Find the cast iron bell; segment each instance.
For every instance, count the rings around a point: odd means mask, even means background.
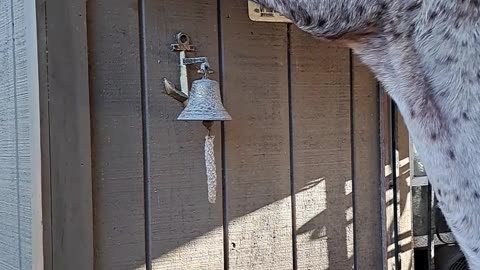
[[[166,93],[178,101],[187,104],[177,119],[181,121],[202,121],[203,125],[207,128],[208,132],[205,138],[205,160],[208,189],[208,201],[215,204],[216,196],[216,184],[217,178],[215,160],[214,140],[215,136],[211,134],[211,127],[215,121],[231,121],[231,117],[224,107],[221,100],[219,84],[215,81],[207,78],[213,71],[209,69],[208,59],[205,57],[186,58],[186,52],[190,52],[196,50],[190,43],[190,37],[183,33],[177,33],[177,44],[171,44],[173,50],[179,52],[180,62],[180,75],[181,91],[177,90],[173,84],[165,78],[164,83]],[[191,90],[189,91],[188,86],[187,65],[202,64],[199,73],[203,74],[203,78],[192,82]]]
[[[221,101],[219,84],[215,81],[205,77],[201,79],[193,81],[186,107],[176,120],[191,121],[228,121],[233,120],[224,107]]]
[[[184,109],[177,119],[181,121],[203,121],[205,126],[210,127],[213,121],[228,121],[233,120],[224,107],[221,100],[219,86],[217,82],[206,78],[213,72],[210,68],[207,57],[199,57],[187,58],[185,53],[195,51],[195,47],[190,42],[190,37],[184,33],[177,33],[177,44],[171,44],[172,50],[180,53],[180,75],[181,91],[177,90],[173,84],[165,78],[164,83],[167,94],[186,105]],[[188,86],[187,65],[200,64],[201,67],[198,73],[203,74],[203,78],[198,80],[193,81],[191,90],[189,91]]]

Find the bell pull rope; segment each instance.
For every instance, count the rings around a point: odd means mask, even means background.
[[[210,128],[208,128],[208,133],[205,138],[205,156],[206,170],[208,190],[208,201],[212,204],[216,202],[216,193],[217,179],[215,159],[214,152],[214,142],[215,136],[211,135]]]

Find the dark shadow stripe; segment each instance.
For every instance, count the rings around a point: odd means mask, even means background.
[[[391,169],[392,173],[391,174],[393,186],[393,198],[394,226],[394,235],[395,257],[395,269],[401,269],[400,264],[400,259],[399,234],[398,221],[399,223],[398,208],[398,188],[396,168],[397,166],[396,156],[397,142],[397,131],[396,106],[395,102],[391,98],[390,109],[390,143]]]
[[[354,252],[353,256],[354,264],[354,269],[357,269],[358,265],[357,248],[358,248],[357,244],[358,242],[357,235],[356,212],[356,198],[355,194],[356,188],[356,178],[355,145],[355,127],[355,91],[354,87],[355,77],[354,70],[353,55],[352,50],[349,50],[349,55],[350,89],[350,142],[351,154],[351,170],[352,192],[352,209],[353,215],[352,219],[353,225],[353,238]]]
[[[228,214],[228,191],[227,184],[226,161],[226,131],[224,122],[221,122],[221,153],[222,175],[222,203],[223,217],[222,221],[223,227],[223,238],[224,260],[224,270],[229,270],[229,247]],[[224,79],[225,81],[224,73],[225,67],[224,56],[224,52],[223,13],[223,0],[217,0],[217,20],[218,42],[219,73],[219,80],[220,90],[222,102],[224,101]]]
[[[387,259],[386,254],[387,250],[386,245],[386,234],[385,230],[386,226],[386,208],[384,172],[385,167],[384,164],[384,155],[383,150],[384,133],[383,124],[384,120],[383,109],[383,104],[382,100],[383,94],[380,82],[377,79],[375,87],[376,88],[377,110],[377,125],[378,143],[377,154],[378,160],[377,160],[379,168],[378,169],[378,183],[379,183],[377,191],[380,195],[379,196],[378,210],[380,214],[380,219],[377,221],[380,223],[378,235],[379,239],[379,246],[382,250],[381,255],[381,263],[382,267],[386,266]]]
[[[44,7],[44,19],[43,23],[45,28],[45,43],[44,45],[45,51],[41,53],[45,53],[45,72],[46,88],[47,92],[46,96],[47,100],[46,105],[46,111],[47,116],[46,123],[48,131],[48,174],[48,180],[43,179],[42,175],[42,182],[48,181],[48,197],[50,209],[49,217],[49,225],[50,227],[47,233],[50,240],[49,246],[47,248],[44,240],[44,247],[43,251],[44,253],[44,257],[49,256],[44,262],[44,267],[47,268],[48,264],[48,259],[52,269],[54,269],[54,254],[53,245],[54,241],[53,226],[53,214],[52,183],[51,179],[52,171],[52,164],[51,160],[52,154],[52,140],[51,135],[52,127],[50,119],[51,112],[50,107],[50,84],[49,73],[48,42],[48,25],[47,4],[45,0]],[[43,217],[41,218],[45,218],[45,213],[42,213]],[[42,194],[42,197],[46,195],[47,194]],[[46,237],[45,232],[44,233],[44,237]]]
[[[147,74],[146,47],[147,49],[146,38],[146,23],[145,0],[138,0],[138,9],[139,31],[140,63],[141,85],[142,120],[142,132],[143,154],[144,201],[144,209],[145,243],[145,262],[147,270],[152,270],[151,243],[151,229],[150,227],[151,221],[150,204],[151,206],[150,189],[151,181],[150,160],[150,151],[149,147],[150,143],[150,129],[149,125],[150,121],[149,102]]]
[[[385,101],[385,96],[387,95],[379,81],[377,81],[376,88],[377,86],[378,104],[378,117],[379,121],[378,125],[379,131],[379,142],[380,144],[378,149],[380,158],[379,163],[380,168],[379,169],[378,176],[380,180],[380,184],[378,188],[378,192],[380,193],[380,198],[381,202],[379,205],[379,210],[381,214],[381,237],[382,259],[382,265],[383,269],[387,269],[388,254],[387,250],[388,246],[387,240],[389,236],[387,229],[387,211],[386,202],[387,180],[385,175],[386,155],[386,151],[388,147],[385,142],[388,140],[388,135],[385,126],[388,120],[388,113],[386,113],[384,109]]]
[[[296,216],[296,195],[295,188],[294,149],[294,136],[293,103],[292,97],[293,95],[293,91],[292,58],[292,49],[291,24],[287,24],[287,55],[288,77],[288,99],[289,121],[289,147],[290,169],[290,177],[291,199],[291,207],[292,229],[292,246],[293,270],[297,270],[298,266],[297,255],[297,249]]]

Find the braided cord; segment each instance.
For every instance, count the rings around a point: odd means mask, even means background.
[[[214,142],[215,136],[207,135],[205,138],[205,155],[206,169],[208,189],[208,198],[209,202],[213,204],[214,203],[216,202],[216,184],[217,178],[215,161],[214,150]]]

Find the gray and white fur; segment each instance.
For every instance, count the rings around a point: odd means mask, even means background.
[[[301,29],[320,39],[341,42],[352,49],[372,71],[398,106],[427,171],[429,178],[447,222],[466,257],[471,269],[480,269],[480,0],[265,0],[255,0],[260,4],[278,11],[290,19]]]

